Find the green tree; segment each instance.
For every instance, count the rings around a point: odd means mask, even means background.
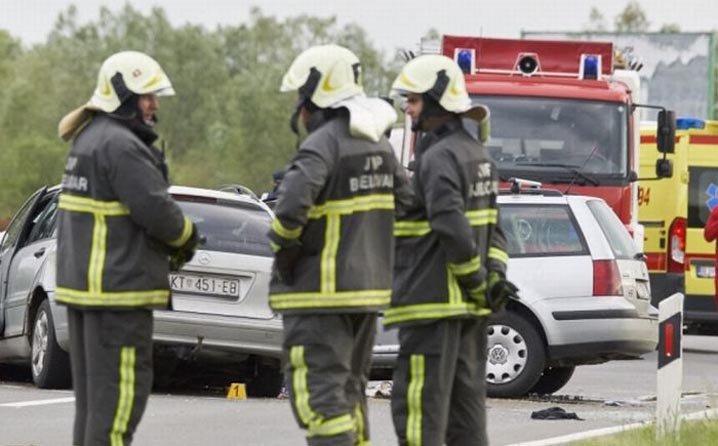
[[[591,8],[589,16],[589,23],[586,27],[586,31],[601,32],[607,32],[607,26],[605,17],[595,6]]]
[[[116,11],[100,7],[98,19],[85,23],[80,22],[77,10],[73,5],[59,14],[47,41],[25,50],[8,33],[0,32],[0,80],[6,88],[0,89],[0,134],[3,148],[0,152],[0,217],[9,215],[32,190],[43,184],[59,181],[68,146],[57,137],[57,124],[63,115],[87,101],[92,93],[100,64],[109,55],[120,50],[139,50],[156,57],[172,79],[177,95],[171,98],[162,98],[158,128],[168,159],[173,183],[209,187],[230,183],[240,183],[259,191],[271,187],[271,172],[289,161],[296,148],[296,138],[289,129],[288,122],[296,100],[296,95],[278,93],[282,75],[299,52],[314,44],[339,43],[355,51],[363,63],[365,88],[369,94],[386,94],[398,67],[377,50],[364,30],[356,24],[338,25],[335,18],[300,16],[279,20],[254,7],[247,22],[210,30],[196,25],[172,26],[162,9],[156,8],[144,15],[128,4]]]
[[[614,20],[615,28],[617,32],[644,32],[648,30],[650,23],[637,0],[631,0],[626,6],[621,13],[616,16]]]

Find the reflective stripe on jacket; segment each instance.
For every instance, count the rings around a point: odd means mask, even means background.
[[[390,326],[425,322],[450,317],[485,316],[490,313],[485,304],[483,292],[488,270],[505,273],[508,257],[505,251],[505,239],[499,227],[496,200],[498,189],[498,175],[494,165],[484,148],[463,129],[459,120],[451,122],[439,129],[424,136],[416,147],[415,174],[412,180],[415,196],[415,201],[404,219],[395,223],[396,249],[395,275],[391,306],[385,313],[384,324]],[[475,298],[468,297],[471,289]]]
[[[392,232],[395,213],[395,190],[403,190],[404,195],[410,193],[405,173],[395,157],[387,139],[383,138],[377,143],[349,135],[347,117],[337,117],[327,122],[310,134],[301,146],[282,181],[270,238],[279,248],[300,242],[301,253],[294,269],[294,281],[290,286],[282,282],[275,276],[271,282],[270,305],[275,311],[288,313],[315,312],[379,311],[390,302],[394,245]]]
[[[110,117],[99,114],[75,137],[66,163],[59,203],[56,300],[61,303],[84,308],[116,308],[133,307],[166,308],[169,300],[168,267],[168,254],[170,247],[178,247],[185,243],[191,235],[191,221],[185,218],[179,207],[167,193],[168,185],[163,168],[163,159],[157,150],[146,145],[127,128]]]

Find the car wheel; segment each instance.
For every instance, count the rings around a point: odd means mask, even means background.
[[[506,312],[499,317],[490,321],[488,332],[486,377],[487,383],[487,395],[491,397],[519,397],[527,394],[538,381],[545,366],[546,357],[542,339],[534,325],[515,313]]]
[[[268,397],[273,398],[278,396],[282,390],[283,382],[283,375],[278,367],[263,366],[258,368],[256,374],[247,384],[246,392],[249,397]]]
[[[71,384],[71,377],[69,355],[60,348],[56,340],[54,323],[50,309],[49,302],[46,298],[39,306],[33,322],[31,336],[31,370],[34,383],[38,388],[68,388]]]
[[[568,366],[564,367],[550,367],[546,368],[541,376],[530,392],[543,395],[552,394],[559,390],[566,385],[574,373],[575,369],[575,366]]]

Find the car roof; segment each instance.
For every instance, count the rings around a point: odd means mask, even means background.
[[[250,196],[249,195],[202,188],[174,185],[169,187],[169,193],[173,195],[187,195],[208,198],[213,198],[245,204],[251,204],[263,209],[271,213],[271,211],[265,204]]]
[[[499,195],[497,201],[501,204],[543,204],[560,204],[564,205],[569,204],[576,204],[592,200],[596,200],[603,201],[597,197],[577,195],[560,195],[550,194],[546,195],[539,193],[519,193],[517,194],[503,194]]]
[[[249,204],[254,205],[272,214],[271,209],[262,202],[248,195],[221,191],[212,189],[185,186],[171,185],[168,192],[173,195],[184,195],[208,198],[220,199],[222,200],[244,204]],[[56,185],[48,187],[47,192],[53,192],[61,190],[61,185]]]

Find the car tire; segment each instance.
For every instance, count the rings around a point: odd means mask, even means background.
[[[54,323],[50,308],[49,302],[46,298],[40,304],[33,320],[30,339],[31,349],[30,363],[33,382],[40,388],[69,388],[71,384],[71,376],[70,361],[68,353],[62,350],[58,344],[56,339]]]
[[[490,319],[488,330],[487,359],[486,375],[487,385],[487,396],[492,397],[503,398],[520,397],[526,395],[537,383],[545,367],[546,357],[545,350],[541,336],[534,325],[519,315],[511,312],[504,312],[500,317]]]
[[[575,369],[575,366],[566,366],[562,367],[547,367],[539,379],[530,392],[542,395],[547,395],[552,394],[564,387],[568,382],[574,373]]]
[[[279,367],[263,366],[258,368],[255,376],[248,382],[246,390],[248,397],[266,397],[273,398],[278,396],[282,390],[283,384],[283,375]]]

